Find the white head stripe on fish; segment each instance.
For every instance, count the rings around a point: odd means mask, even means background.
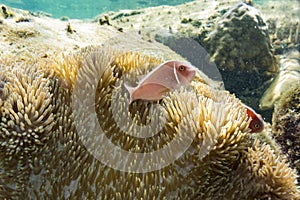
[[[180,83],[177,73],[175,63],[174,61],[174,69],[173,67],[175,77],[178,84],[180,84]]]

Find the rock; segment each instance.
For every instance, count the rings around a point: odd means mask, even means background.
[[[272,72],[276,71],[276,63],[273,54],[267,29],[268,28],[261,16],[260,12],[256,9],[243,3],[240,3],[225,13],[217,23],[214,31],[208,34],[207,45],[209,51],[212,55],[212,60],[215,61],[221,70],[234,70],[234,69],[250,73],[254,71],[261,72]]]
[[[279,21],[279,20],[275,18],[275,19],[268,19],[270,38],[271,38],[274,50],[274,53],[278,55],[283,54],[294,49],[298,49],[299,52],[300,50],[300,43],[299,45],[300,39],[300,32],[299,34],[300,26],[300,19],[292,20],[288,18],[285,18]]]
[[[283,99],[283,94],[289,90],[289,88],[300,83],[300,55],[299,51],[295,50],[292,50],[286,54],[281,57],[280,64],[280,72],[270,86],[264,93],[261,99],[260,100],[260,105],[259,105],[261,109],[272,109],[275,103],[281,99],[282,97]]]
[[[271,46],[267,25],[262,17],[260,12],[255,8],[244,3],[239,3],[231,8],[220,17],[217,20],[216,24],[203,41],[203,45],[208,51],[211,57],[211,60],[216,63],[222,75],[225,86],[226,89],[234,93],[247,104],[257,110],[258,108],[258,102],[261,96],[278,70],[278,65]]]

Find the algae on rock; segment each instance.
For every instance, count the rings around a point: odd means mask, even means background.
[[[298,83],[286,91],[275,105],[273,117],[273,125],[272,127],[275,140],[281,145],[281,149],[287,156],[290,163],[293,168],[297,169],[298,175],[298,182],[300,181],[299,177],[300,173],[300,84]]]

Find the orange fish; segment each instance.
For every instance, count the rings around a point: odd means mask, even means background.
[[[249,125],[250,130],[251,128],[251,133],[257,133],[261,132],[264,128],[264,122],[260,114],[258,114],[251,108],[245,105],[246,109],[247,109],[247,113],[248,117],[251,117],[251,121]]]
[[[188,63],[178,61],[170,60],[172,61],[167,61],[158,66],[148,74],[140,81],[136,87],[131,87],[125,84],[126,89],[130,92],[130,103],[135,100],[139,99],[146,100],[157,100],[161,99],[163,95],[167,92],[178,88],[183,85],[187,84],[194,79],[196,71],[195,72],[195,67]]]

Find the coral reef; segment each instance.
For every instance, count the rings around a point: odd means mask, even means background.
[[[295,0],[291,0],[287,2],[266,2],[262,5],[257,8],[263,10],[267,25],[268,25],[268,30],[273,48],[276,55],[281,55],[293,49],[298,49],[300,52],[300,32],[299,34],[300,27],[299,10],[300,8],[299,1]]]
[[[249,72],[256,71],[267,71],[272,72],[276,71],[276,66],[275,59],[272,52],[271,46],[266,24],[262,18],[258,10],[244,3],[241,3],[228,10],[217,23],[215,30],[208,34],[207,43],[208,50],[211,54],[211,59],[216,62],[220,69],[225,70],[232,70],[237,68],[241,71],[245,71]]]
[[[5,5],[1,5],[1,13],[3,17],[3,18],[7,19],[5,18],[13,17],[14,15],[15,14],[11,11],[10,10],[8,11],[7,7]]]
[[[299,88],[286,94],[276,104],[272,130],[284,153],[288,154],[287,160],[273,140],[269,126],[260,134],[250,133],[248,116],[242,102],[227,91],[220,91],[221,85],[213,81],[200,71],[190,86],[166,94],[162,100],[157,102],[137,101],[128,107],[129,96],[122,86],[125,80],[136,83],[139,76],[147,73],[164,60],[170,59],[185,60],[165,46],[156,42],[156,38],[183,35],[209,47],[211,54],[215,53],[212,47],[219,40],[223,42],[217,51],[225,54],[214,57],[223,70],[223,74],[229,81],[225,86],[242,97],[256,105],[256,98],[267,86],[267,80],[272,77],[277,68],[270,45],[269,33],[277,55],[288,49],[299,48],[299,24],[292,19],[290,24],[284,21],[288,9],[283,10],[260,8],[267,20],[262,20],[258,11],[249,5],[258,6],[251,1],[233,6],[236,1],[221,0],[213,3],[205,0],[183,4],[177,7],[165,6],[134,11],[111,12],[103,15],[102,21],[57,20],[39,14],[1,6],[0,31],[2,36],[0,50],[0,199],[185,199],[299,199],[299,188],[296,181],[298,177],[293,168],[299,169],[298,138]],[[87,139],[81,133],[93,133],[95,121],[99,124],[104,134],[114,145],[132,153],[156,153],[177,138],[184,140],[187,135],[193,138],[188,148],[181,154],[174,148],[164,154],[164,159],[133,159],[129,156],[121,157],[105,145],[98,137],[98,130]],[[105,158],[115,160],[116,166],[108,165],[89,149],[102,147]],[[175,153],[176,158],[170,165],[151,171],[157,162],[165,163],[169,157],[173,158]],[[298,16],[298,11],[289,0],[289,14]],[[163,122],[161,127],[142,128],[152,122]],[[139,174],[127,170],[133,166],[144,167]],[[238,51],[230,52],[234,58],[228,57],[222,46]],[[70,34],[65,31],[69,22],[72,26],[70,30],[77,30]],[[151,110],[154,105],[161,109],[160,115]],[[140,134],[152,134],[150,138],[139,138]],[[298,68],[288,67],[294,74],[299,72]],[[95,97],[90,104],[83,104],[90,97]],[[96,113],[96,119],[89,118],[92,112]],[[229,59],[223,66],[222,57]],[[257,49],[249,43],[257,42]],[[82,117],[82,121],[77,119],[78,114]],[[238,54],[247,59],[239,59]],[[121,166],[124,170],[114,169]]]
[[[215,22],[210,28],[206,29],[206,35],[204,30],[198,37],[199,42],[206,48],[210,55],[211,61],[215,62],[221,73],[224,83],[226,89],[235,94],[246,104],[256,110],[259,110],[259,100],[263,93],[269,85],[271,80],[276,74],[278,70],[278,63],[273,51],[268,31],[268,27],[259,10],[252,6],[245,3],[240,3],[228,9],[219,10],[219,14],[214,16]],[[267,121],[271,121],[271,116],[267,113],[263,113]]]
[[[288,157],[292,167],[296,168],[300,175],[300,83],[297,84],[290,87],[282,96],[279,101],[275,104],[275,108],[273,116],[273,128],[272,126],[274,136],[276,141],[280,144],[283,151]],[[298,177],[298,183],[300,180]]]
[[[298,49],[299,52],[300,48],[300,43],[299,45],[300,37],[300,32],[299,34],[300,26],[300,20],[295,20],[288,18],[286,18],[281,21],[278,21],[278,19],[269,19],[268,22],[269,32],[272,43],[274,49],[274,53],[277,54],[283,54],[288,51],[294,49]]]
[[[265,88],[265,82],[272,78],[277,69],[277,65],[276,60],[273,54],[267,29],[267,26],[257,9],[244,3],[240,3],[228,10],[217,22],[214,29],[209,33],[203,43],[208,50],[211,56],[211,60],[216,63],[221,72],[226,89],[235,93],[247,103],[249,98],[254,99],[261,95]],[[255,108],[257,108],[257,103],[252,101],[250,105]]]
[[[295,50],[293,50],[283,55],[280,60],[280,71],[279,73],[270,86],[264,93],[261,99],[260,100],[260,105],[259,105],[261,109],[269,109],[273,108],[274,105],[291,86],[296,85],[300,83],[300,55],[299,51]]]
[[[119,108],[119,114],[138,123],[145,124],[149,121],[149,105],[158,104],[137,101],[129,108],[129,112],[125,111],[129,96],[120,92],[114,93],[113,91],[122,88],[117,84],[122,82],[121,77],[125,76],[133,79],[152,70],[161,60],[154,57],[143,55],[133,52],[122,52],[103,46],[99,48],[89,48],[68,57],[69,59],[44,68],[28,66],[24,66],[23,70],[18,66],[3,69],[5,73],[1,73],[1,121],[0,125],[1,135],[0,142],[1,150],[0,197],[16,199],[24,198],[53,199],[142,199],[164,198],[195,199],[212,199],[216,198],[229,199],[261,199],[265,198],[280,199],[297,199],[299,194],[295,184],[295,175],[283,158],[274,152],[268,144],[260,143],[249,130],[249,121],[244,106],[237,98],[225,91],[216,90],[202,82],[196,81],[191,84],[192,88],[182,88],[166,95],[160,104],[166,120],[161,130],[151,138],[139,138],[132,136],[132,133],[141,134],[131,123],[125,122],[123,128],[117,125],[112,108],[114,102]],[[103,145],[92,138],[81,138],[80,131],[89,132],[82,125],[93,123],[88,117],[83,121],[76,121],[76,115],[81,114],[85,116],[92,108],[97,114],[97,119],[106,136],[116,145],[130,152],[146,153],[160,149],[177,136],[195,135],[189,148],[177,159],[169,165],[158,170],[139,173],[121,171],[108,167],[94,157],[84,144],[88,139],[94,147]],[[74,110],[71,103],[87,99],[89,95],[82,97],[81,91],[87,91],[95,88],[95,104],[88,107],[82,106]],[[109,157],[118,160],[126,160],[126,158],[119,158],[114,152],[110,152]],[[142,164],[144,160],[133,160],[134,163],[138,162]],[[70,97],[77,94],[79,99]],[[78,80],[85,80],[82,85]],[[99,77],[99,82],[94,80]]]

